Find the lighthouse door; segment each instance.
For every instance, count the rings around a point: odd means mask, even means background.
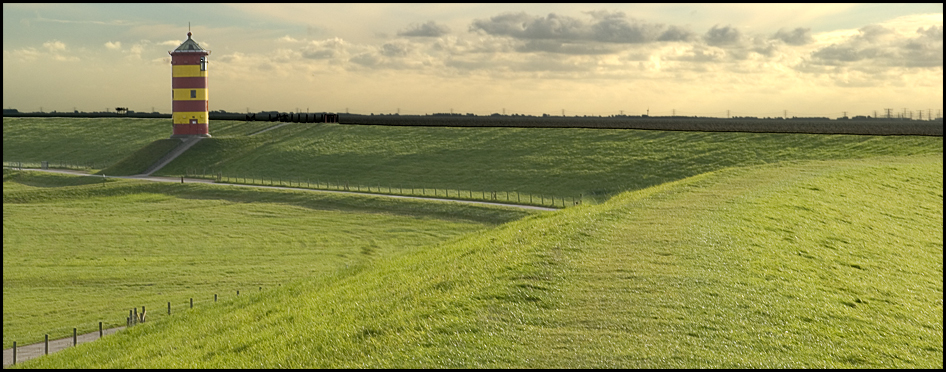
[[[190,119],[190,124],[195,124],[199,123],[197,121],[197,119]]]

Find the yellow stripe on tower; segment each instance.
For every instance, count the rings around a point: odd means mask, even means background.
[[[191,120],[196,119],[198,124],[208,124],[207,112],[173,112],[173,124],[191,124]]]
[[[173,100],[179,100],[177,101],[188,100],[198,100],[196,101],[204,100],[208,100],[208,89],[172,89],[173,93]],[[192,98],[191,91],[194,91],[195,95],[195,98]]]
[[[207,71],[200,71],[200,65],[172,65],[172,77],[207,77]]]

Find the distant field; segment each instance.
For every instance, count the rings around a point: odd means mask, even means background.
[[[430,368],[459,367],[550,368],[943,368],[942,246],[942,155],[823,161],[801,161],[721,170],[618,196],[600,205],[587,205],[525,218],[422,250],[411,250],[354,271],[300,280],[294,284],[186,312],[23,364],[30,368]]]
[[[172,301],[176,312],[182,310],[190,297],[204,304],[217,292],[224,298],[262,286],[268,290],[294,281],[332,274],[341,269],[369,264],[400,252],[417,249],[529,214],[515,210],[412,201],[394,202],[372,198],[221,187],[193,184],[168,184],[110,179],[103,185],[101,178],[4,171],[3,216],[4,347],[40,341],[47,332],[52,338],[70,336],[73,326],[87,332],[97,329],[98,320],[107,325],[121,324],[129,309],[145,305],[155,317],[166,312],[166,302]]]

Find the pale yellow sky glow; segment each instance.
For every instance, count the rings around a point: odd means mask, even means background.
[[[708,4],[241,4],[3,4],[3,107],[27,111],[100,111],[120,106],[137,111],[171,112],[169,51],[185,40],[189,21],[196,41],[211,52],[209,74],[210,110],[243,111],[288,111],[422,114],[439,112],[528,114],[581,115],[650,115],[737,116],[810,116],[873,115],[891,107],[894,111],[943,110],[943,4],[712,5]]]

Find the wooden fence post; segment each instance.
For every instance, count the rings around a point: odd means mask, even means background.
[[[76,346],[77,344],[77,328],[74,327],[73,332],[73,342],[74,340],[73,346]]]
[[[167,311],[168,315],[171,315],[171,304],[172,303],[168,302],[168,309]]]
[[[190,298],[190,308],[193,308],[193,298]]]
[[[17,345],[15,340],[13,343],[13,357],[12,364],[15,365],[16,363],[16,357]]]
[[[48,355],[49,351],[48,335],[47,333],[44,337],[45,353],[45,355]]]
[[[99,322],[99,328],[100,338],[103,337],[103,323],[101,322]]]
[[[219,295],[215,294],[214,295],[214,302],[217,302],[217,296]]]

